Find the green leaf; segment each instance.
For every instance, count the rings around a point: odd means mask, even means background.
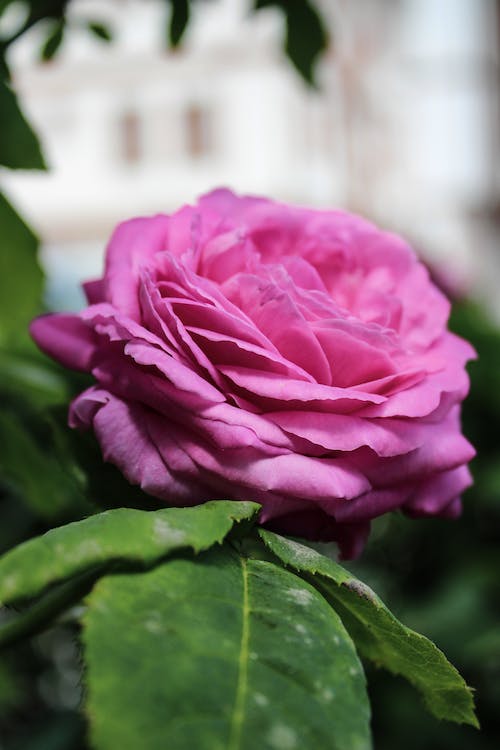
[[[284,13],[286,21],[286,34],[284,44],[285,51],[290,60],[300,74],[309,85],[315,85],[315,67],[319,58],[328,46],[329,39],[325,23],[315,5],[307,0],[255,0],[254,10],[258,10],[274,6]]]
[[[108,26],[99,22],[89,22],[87,25],[88,30],[96,37],[102,41],[107,42],[111,42],[113,39],[113,34]]]
[[[469,724],[478,727],[471,691],[458,672],[448,661],[444,655],[429,639],[403,626],[371,589],[332,560],[303,545],[265,530],[259,530],[259,536],[279,560],[302,574],[328,598],[336,609],[362,655],[396,674],[402,675],[419,690],[429,710],[438,718]]]
[[[0,15],[3,13],[7,6],[13,2],[15,0],[0,0]]]
[[[99,581],[87,599],[88,608],[84,616],[84,641],[87,669],[87,710],[90,718],[92,745],[98,750],[164,750],[256,750],[314,750],[360,750],[370,747],[369,712],[364,675],[351,640],[337,615],[315,589],[291,573],[269,562],[242,558],[227,544],[197,558],[175,559],[146,573],[105,577]]]
[[[15,708],[17,704],[21,703],[23,696],[20,677],[10,661],[3,659],[0,662],[0,722],[3,721],[11,709]]]
[[[252,520],[260,507],[254,503],[222,501],[214,501],[192,508],[169,508],[153,512],[124,508],[111,510],[49,531],[43,536],[30,540],[6,553],[0,560],[0,603],[7,604],[41,594],[49,585],[61,582],[95,567],[105,567],[114,562],[149,566],[172,552],[189,549],[198,552],[222,541],[235,523]]]
[[[169,0],[171,7],[171,13],[169,25],[168,35],[170,46],[174,48],[178,46],[181,42],[189,22],[190,16],[190,9],[189,0]]]
[[[0,165],[13,169],[35,169],[46,170],[46,166],[38,139],[36,135],[22,113],[14,92],[5,80],[0,80]]]
[[[88,481],[73,450],[72,433],[66,425],[66,408],[62,421],[57,411],[41,410],[29,403],[29,393],[23,403],[18,396],[8,401],[0,389],[0,443],[2,447],[0,454],[0,487],[10,495],[15,497],[36,516],[54,525],[78,519],[93,512],[94,508],[89,504],[87,495]]]
[[[51,625],[59,614],[81,600],[90,590],[98,575],[98,571],[90,570],[56,587],[40,600],[25,610],[3,619],[0,629],[0,649],[4,649],[19,641],[39,632],[46,626]]]
[[[0,349],[0,399],[7,399],[11,402],[17,399],[34,406],[40,407],[67,404],[70,396],[68,385],[57,365],[54,366],[50,360],[39,353],[34,347],[21,353],[16,352],[11,349],[5,350]]]
[[[92,497],[88,475],[80,460],[80,443],[85,441],[85,436],[70,430],[67,425],[67,403],[73,390],[62,368],[54,365],[27,342],[26,349],[20,353],[0,349],[0,443],[2,447],[0,454],[0,491],[23,507],[33,519],[42,519],[53,525],[78,519],[94,511],[89,502]],[[87,469],[98,475],[103,465],[102,458],[99,454],[92,466]]]
[[[53,59],[53,58],[59,49],[63,40],[65,27],[64,19],[55,23],[45,41],[40,52],[41,60],[47,62]]]
[[[0,192],[0,225],[2,230],[0,237],[0,345],[5,344],[18,346],[23,339],[28,340],[27,327],[32,318],[40,311],[43,286],[43,275],[37,260],[36,254],[38,246],[38,240],[31,230],[18,215],[5,197]],[[3,132],[0,127],[0,152],[2,147]]]
[[[5,51],[4,47],[0,42],[0,78],[7,82],[11,77],[9,68],[7,62],[5,58]]]

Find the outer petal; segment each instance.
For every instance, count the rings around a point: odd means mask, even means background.
[[[326,451],[352,451],[364,446],[371,448],[378,455],[383,457],[398,456],[412,451],[421,446],[432,433],[435,426],[415,420],[393,419],[363,419],[353,415],[327,414],[310,411],[279,411],[265,415],[273,422],[281,427],[286,433],[294,435],[321,447]]]
[[[89,416],[103,452],[104,459],[116,465],[131,484],[139,484],[145,492],[164,499],[171,504],[191,505],[207,499],[207,489],[198,484],[196,476],[185,478],[179,476],[167,466],[150,434],[150,428],[152,417],[148,410],[136,403],[125,402],[104,391],[87,392],[78,398],[72,406],[73,414],[85,413]]]
[[[453,502],[472,484],[472,476],[467,466],[463,465],[453,469],[431,477],[422,483],[412,494],[410,498],[404,505],[404,510],[410,515],[414,517],[440,515],[447,517],[453,517],[460,512],[460,505]]]
[[[37,344],[45,353],[58,361],[64,366],[76,370],[89,371],[96,348],[97,338],[91,329],[82,321],[78,315],[57,313],[39,317],[33,320],[30,326],[30,333]]]

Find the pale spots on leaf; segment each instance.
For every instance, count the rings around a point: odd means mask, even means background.
[[[295,750],[298,746],[298,739],[295,731],[283,724],[276,724],[271,729],[268,736],[268,741],[271,747],[275,750]]]
[[[2,591],[7,598],[11,592],[15,591],[18,585],[18,576],[14,573],[5,577],[2,581]]]
[[[321,562],[322,558],[321,554],[309,547],[300,544],[289,539],[285,539],[285,543],[289,550],[293,552],[296,557],[297,562],[306,565],[310,565],[313,563]]]
[[[297,604],[301,606],[307,606],[312,602],[314,597],[312,593],[306,589],[291,588],[286,591],[286,596]]]
[[[335,694],[333,690],[329,688],[325,688],[321,693],[321,697],[323,701],[327,703],[331,702],[334,698]]]
[[[361,736],[356,734],[351,736],[349,740],[349,746],[350,750],[366,750],[370,747],[365,739]]]
[[[185,541],[186,535],[184,531],[173,528],[164,518],[158,518],[154,520],[153,529],[154,541],[162,545],[166,544],[170,544],[174,545],[181,544]]]
[[[294,627],[295,631],[301,636],[301,644],[306,646],[310,646],[313,644],[313,640],[308,636],[308,631],[306,627],[301,623],[297,623]]]
[[[343,586],[359,596],[364,598],[368,600],[373,603],[377,603],[377,596],[370,587],[365,584],[361,581],[356,579],[350,579],[342,584]]]
[[[60,542],[55,544],[53,548],[53,552],[56,557],[61,557],[65,554],[66,548],[66,546],[62,543]]]
[[[71,550],[69,556],[73,562],[84,561],[98,557],[100,557],[103,551],[102,547],[96,540],[90,539],[86,539],[81,542],[75,549]]]
[[[261,707],[265,707],[269,705],[269,700],[266,696],[261,693],[256,692],[255,694],[254,692],[253,698],[256,704]]]
[[[164,626],[162,622],[160,612],[153,611],[145,621],[144,624],[145,629],[150,633],[155,635],[159,635],[164,633]]]
[[[102,614],[107,614],[110,609],[105,599],[101,598],[95,599],[95,596],[91,602],[93,610],[98,612]]]

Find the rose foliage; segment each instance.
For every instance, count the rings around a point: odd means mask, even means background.
[[[257,501],[262,506],[260,522],[273,529],[313,539],[336,540],[345,558],[360,553],[373,518],[398,508],[411,515],[455,517],[460,511],[460,495],[471,482],[467,463],[475,453],[460,430],[460,405],[469,387],[464,365],[475,353],[469,344],[447,330],[449,304],[405,241],[345,212],[310,210],[217,190],[173,214],[134,219],[118,226],[109,243],[103,278],[84,284],[89,306],[78,314],[52,314],[35,319],[30,330],[40,348],[66,366],[92,373],[96,384],[72,401],[69,420],[73,427],[94,429],[105,458],[119,467],[128,480],[171,505],[194,505],[216,498]]]

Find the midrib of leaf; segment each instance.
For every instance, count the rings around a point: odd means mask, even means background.
[[[249,637],[249,618],[250,614],[248,584],[248,572],[246,558],[240,557],[242,569],[243,596],[242,619],[242,627],[241,642],[238,666],[238,677],[235,701],[231,723],[231,727],[229,739],[228,750],[238,750],[240,747],[241,736],[244,718],[244,707],[248,684]]]

